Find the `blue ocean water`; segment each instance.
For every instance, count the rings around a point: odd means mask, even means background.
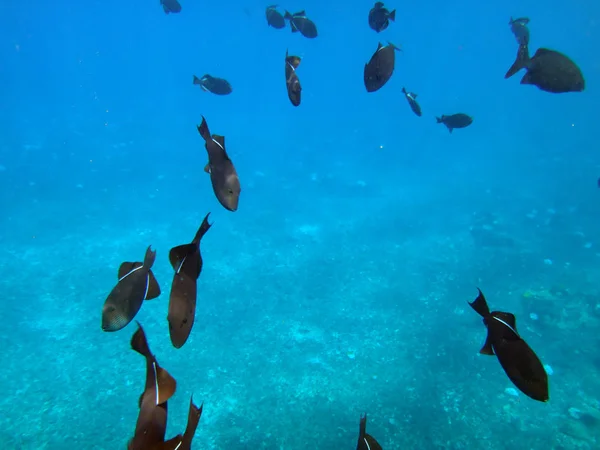
[[[178,381],[177,393],[169,402],[168,437],[185,429],[190,395],[205,405],[193,448],[208,449],[351,449],[356,443],[360,413],[369,413],[368,430],[385,449],[600,449],[600,340],[600,205],[597,109],[600,99],[600,4],[587,0],[571,2],[385,2],[397,11],[397,21],[378,35],[366,25],[372,1],[294,1],[280,6],[292,12],[304,9],[320,29],[314,40],[266,26],[263,1],[216,2],[181,0],[182,13],[165,15],[157,1],[14,2],[0,1],[0,289],[1,343],[0,449],[124,449],[133,434],[145,375],[143,359],[128,346],[136,323],[114,334],[100,330],[100,311],[122,261],[140,261],[148,244],[158,251],[153,270],[164,293],[145,303],[137,316],[159,361]],[[477,354],[487,334],[479,316],[466,304],[475,298],[480,286],[492,307],[515,313],[519,330],[550,372],[550,402],[536,402],[516,390],[494,358]],[[553,95],[502,77],[515,58],[516,44],[508,25],[508,17],[529,16],[532,48],[548,47],[568,54],[581,68],[587,82],[585,92]],[[177,351],[169,341],[166,313],[172,271],[167,256],[170,248],[190,241],[207,211],[214,225],[202,240],[204,268],[198,283],[196,322],[189,341]],[[223,134],[242,183],[239,211],[229,213],[217,201],[205,172],[206,150],[196,128],[204,114],[213,133]],[[367,94],[362,81],[363,68],[380,41],[402,45],[391,81],[379,91]],[[303,58],[297,72],[303,85],[303,104],[295,109],[286,97],[283,66],[286,49]],[[211,95],[192,85],[192,76],[208,73],[229,79],[234,89],[230,97]],[[434,117],[461,111],[475,117],[472,126],[449,133]],[[402,86],[418,94],[424,117],[414,116],[401,93]]]

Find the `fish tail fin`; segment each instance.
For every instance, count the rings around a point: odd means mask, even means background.
[[[407,92],[405,88],[406,87],[402,87],[402,92],[403,94],[407,94]]]
[[[489,316],[490,312],[487,302],[481,290],[478,288],[478,296],[474,301],[469,303],[469,304],[477,313],[483,317]]]
[[[157,405],[161,405],[167,402],[175,393],[177,384],[175,379],[168,373],[168,371],[162,368],[156,363],[156,377],[157,399]]]
[[[397,10],[393,10],[389,15],[388,18],[393,21],[395,21],[396,11]]]
[[[528,46],[526,42],[520,44],[518,50],[515,62],[513,64],[506,73],[504,78],[508,79],[520,70],[527,67],[530,59],[529,55]]]
[[[143,266],[149,270],[150,270],[153,265],[155,261],[156,255],[156,251],[153,251],[150,245],[147,249],[144,259]]]
[[[212,225],[212,224],[208,222],[208,217],[209,219],[210,211],[205,217],[202,222],[193,240],[193,243],[199,243],[202,238],[207,231],[209,230]]]
[[[132,349],[140,354],[146,358],[151,357],[151,352],[147,340],[145,333],[140,323],[136,321],[138,328],[131,338],[130,344]]]
[[[211,137],[209,129],[206,121],[203,115],[202,117],[202,121],[201,125],[197,126],[198,131],[204,140],[207,141],[211,139]]]
[[[437,117],[436,116],[436,120],[438,124],[441,123],[443,123],[443,118]]]
[[[163,5],[162,4],[164,13],[168,15],[170,12],[168,7],[164,4]]]
[[[366,429],[367,415],[365,412],[364,415],[361,414],[359,429],[359,439],[364,438],[364,437],[366,433]]]
[[[193,404],[193,395],[190,400],[190,404],[186,429],[184,433],[184,439],[190,443],[193,438],[199,423],[202,414],[203,408],[203,403],[198,407]]]
[[[289,20],[291,20],[293,17],[291,13],[290,13],[286,10],[284,14],[284,19]]]
[[[195,75],[193,75],[193,84],[196,85],[200,85],[202,84],[200,79]]]

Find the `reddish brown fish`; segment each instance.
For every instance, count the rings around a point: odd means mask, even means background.
[[[169,255],[170,262],[175,272],[172,283],[167,317],[171,342],[175,348],[181,348],[189,338],[195,319],[197,296],[197,280],[202,272],[203,262],[200,249],[200,242],[205,233],[212,227],[208,222],[209,212],[205,217],[194,238],[191,243],[178,246],[171,249]]]
[[[145,388],[140,398],[139,405],[140,409],[133,438],[128,442],[128,450],[145,450],[152,449],[163,444],[167,422],[167,401],[172,397],[176,390],[176,380],[164,369],[160,367],[156,359],[150,350],[145,333],[141,326],[138,322],[138,328],[131,340],[131,348],[146,358],[146,377]]]

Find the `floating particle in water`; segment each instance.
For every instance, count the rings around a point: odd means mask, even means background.
[[[517,390],[511,387],[507,387],[504,392],[509,395],[511,396],[518,397],[519,394],[518,394]]]
[[[347,353],[347,357],[350,359],[355,359],[356,355],[354,351],[353,350],[349,350]]]
[[[584,244],[584,248],[589,249],[592,247],[592,243],[591,242],[587,242]]]
[[[5,166],[0,164],[0,172],[6,171],[7,170]]]
[[[531,320],[538,320],[538,315],[535,313],[530,313],[529,316]]]
[[[553,263],[553,261],[551,259],[547,258],[545,259],[543,260],[545,261],[543,261],[545,265],[552,265]]]
[[[547,374],[548,375],[550,376],[554,374],[552,367],[550,365],[546,364],[543,366]]]

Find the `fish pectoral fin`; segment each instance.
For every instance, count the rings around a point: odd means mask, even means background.
[[[490,336],[488,331],[488,333],[485,343],[479,352],[480,354],[485,355],[494,355],[493,347],[492,346]]]
[[[204,172],[205,172],[209,174],[211,173],[210,164],[211,163],[207,163],[204,168]]]
[[[142,262],[123,262],[119,268],[118,273],[118,279],[120,280],[131,273],[134,270],[142,266]]]
[[[150,300],[159,297],[161,293],[161,290],[156,278],[151,270],[149,270],[148,275],[149,279],[148,283],[148,289],[146,295],[145,300]]]
[[[169,12],[170,12],[168,7],[164,4],[162,5],[163,9],[163,12],[164,10],[165,14],[169,14]]]
[[[159,405],[163,404],[169,400],[174,394],[176,390],[176,381],[166,370],[162,368],[157,366],[156,371],[156,382],[158,390],[158,403]]]
[[[141,409],[142,404],[144,396],[145,393],[142,393],[139,398],[138,404],[138,408]]]

